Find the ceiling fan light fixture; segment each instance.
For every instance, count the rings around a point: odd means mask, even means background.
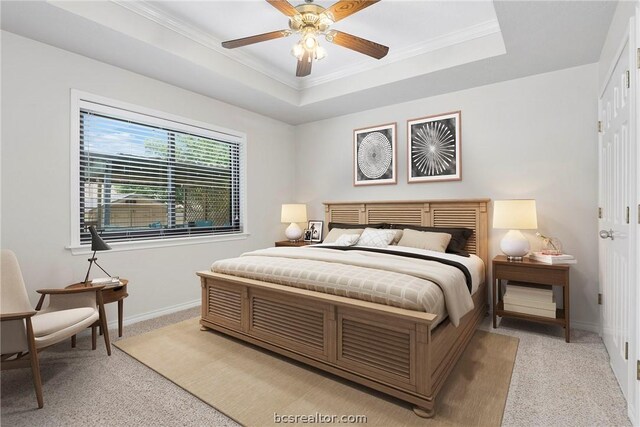
[[[302,44],[302,41],[297,42],[299,43],[294,44],[294,45],[291,50],[291,54],[299,60],[303,57],[304,51],[305,50]]]
[[[316,24],[316,26],[320,32],[324,32],[328,30],[330,26],[335,22],[323,12],[317,17],[319,18]]]
[[[318,45],[315,51],[315,58],[316,60],[320,60],[326,57],[327,55],[327,50],[319,45]]]
[[[272,6],[288,18],[289,29],[274,31],[222,42],[222,47],[232,49],[289,36],[295,33],[301,37],[292,47],[291,53],[298,61],[296,72],[296,77],[307,77],[311,72],[311,63],[315,60],[321,60],[327,56],[327,51],[319,45],[318,37],[324,36],[326,41],[369,56],[376,59],[380,59],[387,55],[389,47],[346,33],[331,29],[333,24],[380,1],[381,0],[339,0],[328,8],[323,7],[312,0],[304,0],[304,3],[294,6],[287,0],[265,0]]]
[[[315,37],[315,34],[309,32],[304,35],[304,36],[302,40],[305,50],[306,49],[311,52],[315,50],[318,45],[318,43]]]

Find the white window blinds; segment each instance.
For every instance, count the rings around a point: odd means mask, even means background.
[[[89,225],[95,225],[106,241],[123,241],[161,239],[201,235],[243,233],[242,214],[243,140],[233,136],[169,120],[88,102],[81,100],[79,112],[79,150],[80,244],[90,243]]]

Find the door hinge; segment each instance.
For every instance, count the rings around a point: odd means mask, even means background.
[[[626,87],[629,88],[630,88],[630,72],[628,69],[626,72]]]
[[[597,125],[598,131],[598,132],[602,132],[602,121],[598,121]]]
[[[628,342],[625,342],[625,360],[628,360]]]
[[[602,217],[602,208],[600,207],[598,207],[598,218],[601,219]],[[639,206],[639,213],[640,211],[640,204]]]
[[[630,209],[628,205],[626,208],[626,223],[629,224],[630,220]]]
[[[637,380],[640,381],[640,360],[637,360]]]
[[[640,69],[640,48],[638,48],[637,51],[637,68]]]
[[[598,305],[602,305],[602,293],[598,293]]]

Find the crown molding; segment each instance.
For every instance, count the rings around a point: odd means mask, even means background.
[[[295,77],[255,59],[251,56],[238,50],[231,51],[222,47],[221,40],[194,26],[174,17],[154,6],[149,1],[111,0],[111,2],[154,22],[165,28],[181,35],[188,39],[244,65],[297,91],[321,85],[382,66],[395,63],[441,49],[500,32],[500,27],[498,21],[494,19],[476,24],[467,28],[424,41],[415,43],[400,50],[393,51],[386,57],[376,62],[373,68],[370,61],[365,58],[357,63],[343,67],[333,72],[323,76],[300,79]]]
[[[231,51],[221,46],[222,41],[208,33],[172,16],[152,5],[147,1],[113,0],[108,0],[113,3],[154,22],[191,40],[203,46],[240,63],[264,75],[290,87],[296,90],[301,90],[300,83],[294,76],[288,75],[273,67],[266,66],[261,62],[256,60],[252,57],[240,51]]]
[[[429,40],[416,43],[400,50],[395,51],[376,63],[382,66],[402,61],[417,56],[493,34],[502,32],[497,20],[490,20],[466,28],[462,30],[446,34]],[[329,74],[319,77],[312,77],[302,82],[301,89],[304,89],[323,84],[371,69],[370,62],[364,60],[355,64],[344,67]]]

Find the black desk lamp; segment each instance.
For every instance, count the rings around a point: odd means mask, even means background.
[[[109,273],[104,270],[97,262],[95,255],[97,251],[109,250],[112,249],[99,235],[94,225],[91,225],[89,228],[92,238],[91,249],[94,251],[92,256],[89,260],[90,264],[84,280],[85,285],[88,286],[89,284],[88,280],[91,268],[94,263],[105,273],[110,277],[111,277]]]

